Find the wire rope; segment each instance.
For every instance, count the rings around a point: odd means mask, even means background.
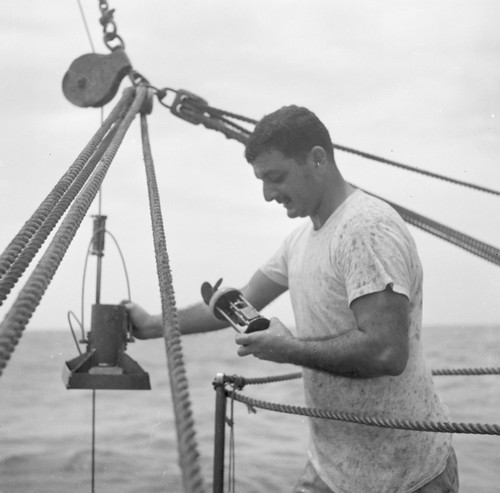
[[[92,458],[91,462],[92,466],[91,471],[91,491],[94,493],[95,489],[95,420],[96,392],[94,388],[93,392],[92,407]],[[95,48],[85,14],[80,0],[77,0],[79,10],[87,37],[93,53],[95,53]],[[100,186],[98,194],[98,213],[101,214],[102,204],[102,186]],[[100,120],[102,125],[104,118],[104,108],[100,106]],[[82,309],[82,317],[81,328],[83,335],[82,340],[86,339],[85,338],[83,322],[83,306]],[[79,352],[80,350],[79,345],[77,344]],[[82,298],[82,304],[83,302],[83,296]]]
[[[89,26],[87,22],[86,16],[81,3],[81,0],[77,0],[77,5],[78,3],[79,10],[84,27],[87,36],[92,52],[96,53],[95,52],[95,48],[94,45],[90,31]]]
[[[71,332],[77,349],[80,355],[82,354],[82,353],[78,339],[77,339],[75,331],[72,324],[72,320],[71,317],[73,317],[78,324],[81,330],[83,335],[83,328],[81,323],[76,316],[72,311],[68,311],[67,316],[68,321]]]

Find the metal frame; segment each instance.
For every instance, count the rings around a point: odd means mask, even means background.
[[[214,445],[213,480],[213,493],[223,493],[224,485],[225,448],[225,431],[226,419],[227,397],[225,386],[225,375],[218,372],[213,383],[216,392],[215,409],[215,422]]]

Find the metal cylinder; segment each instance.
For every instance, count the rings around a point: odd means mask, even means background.
[[[112,305],[94,304],[92,308],[91,330],[89,339],[91,352],[93,351],[95,363],[99,366],[117,366],[119,363],[119,355],[126,350],[127,334],[128,314],[124,305]]]
[[[106,226],[105,225],[107,216],[101,215],[94,215],[93,230],[92,241],[91,254],[101,257],[104,255],[105,241]]]

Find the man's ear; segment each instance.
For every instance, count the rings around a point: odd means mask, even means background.
[[[325,166],[327,163],[327,155],[323,147],[319,146],[315,146],[311,149],[310,153],[310,157],[316,167]]]

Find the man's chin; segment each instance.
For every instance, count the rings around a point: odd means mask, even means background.
[[[286,205],[282,204],[286,211],[288,218],[306,217],[308,215],[302,212],[293,205],[292,201],[289,201]]]
[[[294,209],[288,209],[288,208],[286,209],[287,215],[289,218],[306,217],[304,216]]]

